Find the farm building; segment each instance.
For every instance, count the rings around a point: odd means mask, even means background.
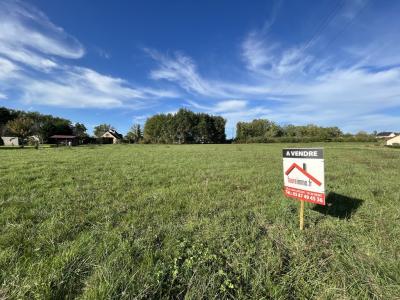
[[[21,143],[20,139],[17,137],[1,137],[2,141],[3,139],[3,144],[6,146],[19,146]]]
[[[387,139],[392,138],[396,136],[396,133],[394,132],[381,132],[377,134],[376,137],[376,138]]]
[[[396,144],[400,145],[400,135],[398,135],[386,141],[386,145],[392,146],[394,145],[398,145]]]
[[[117,130],[110,129],[102,135],[102,138],[105,143],[113,144],[117,144],[118,143],[122,140],[123,136],[116,131]]]
[[[76,136],[72,135],[54,135],[49,138],[58,145],[76,145],[77,143],[77,141]]]

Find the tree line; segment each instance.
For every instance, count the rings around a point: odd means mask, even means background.
[[[26,141],[31,136],[37,136],[41,143],[48,143],[51,136],[58,134],[67,135],[74,135],[82,139],[87,138],[86,130],[87,130],[84,124],[78,123],[72,124],[71,121],[63,118],[55,117],[51,115],[46,115],[35,112],[28,112],[0,107],[0,132],[1,136],[17,136]]]
[[[242,143],[259,143],[282,142],[308,142],[331,141],[375,141],[375,136],[362,131],[354,135],[350,134],[345,134],[337,127],[323,127],[311,124],[302,126],[290,125],[281,126],[267,119],[255,119],[250,122],[238,122],[236,128],[236,135],[235,142]]]
[[[175,143],[179,144],[196,143],[224,143],[226,139],[225,128],[226,120],[219,116],[214,116],[204,113],[195,113],[186,109],[180,109],[177,113],[157,114],[147,119],[144,128],[144,142],[149,143]]]
[[[174,143],[178,144],[201,143],[227,143],[225,132],[226,120],[220,116],[216,116],[204,113],[195,113],[186,109],[180,109],[177,113],[157,114],[146,119],[143,132],[140,124],[134,124],[124,137],[122,142],[131,143]],[[109,130],[115,130],[110,124],[100,124],[94,128],[94,136],[89,136],[85,125],[81,123],[72,124],[71,120],[33,112],[28,112],[0,107],[0,136],[19,136],[23,142],[28,142],[30,136],[38,136],[41,143],[50,143],[52,135],[73,135],[77,137],[80,144],[91,143],[102,143],[102,135]],[[376,136],[364,132],[360,132],[354,135],[350,134],[345,134],[337,127],[323,127],[311,124],[303,126],[287,125],[281,126],[276,123],[266,119],[255,119],[249,122],[238,122],[236,126],[236,137],[228,142],[245,143],[296,142],[341,141],[374,141]]]
[[[87,132],[87,129],[84,124],[80,123],[73,124],[70,120],[43,114],[36,112],[29,112],[11,109],[4,107],[0,107],[0,136],[14,136],[19,137],[22,145],[29,143],[36,144],[37,140],[31,137],[37,137],[40,143],[52,143],[51,136],[56,135],[74,135],[78,140],[79,144],[98,143],[103,143],[102,135],[109,130],[115,130],[114,127],[108,124],[101,124],[94,127],[94,136],[90,136]],[[140,124],[134,124],[123,140],[128,143],[139,143],[143,138],[142,130]],[[1,144],[3,139],[0,139]]]

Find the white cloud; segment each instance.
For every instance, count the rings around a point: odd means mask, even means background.
[[[19,68],[12,62],[4,58],[0,57],[0,79],[4,79],[13,77],[15,75]]]
[[[91,69],[59,62],[59,58],[74,59],[81,58],[85,52],[83,46],[73,37],[68,34],[61,28],[55,25],[40,11],[28,4],[18,1],[5,0],[0,3],[0,80],[0,86],[1,90],[12,89],[17,90],[22,95],[20,99],[26,103],[77,108],[95,107],[102,108],[126,107],[137,108],[154,105],[155,99],[179,97],[175,90],[144,87],[134,87],[128,82],[120,78],[101,74]]]
[[[234,128],[237,122],[242,121],[249,121],[256,118],[267,118],[272,111],[271,110],[261,106],[251,107],[249,106],[249,102],[244,100],[226,100],[222,101],[219,101],[210,105],[200,104],[195,101],[188,101],[188,104],[194,109],[206,112],[212,114],[216,114],[220,115],[225,118],[227,122],[226,126],[228,135],[231,135]]]
[[[244,59],[247,65],[247,68],[254,71],[267,67],[272,68],[274,61],[273,53],[277,46],[276,44],[269,45],[268,47],[263,40],[259,38],[259,35],[255,32],[250,32],[243,42],[242,47],[243,52],[242,53]]]
[[[132,122],[135,124],[139,124],[143,125],[147,119],[148,117],[149,119],[150,115],[137,115],[132,118]]]
[[[186,56],[181,53],[177,53],[172,57],[168,57],[161,54],[154,50],[148,49],[144,50],[155,60],[159,63],[158,69],[152,71],[150,75],[151,79],[159,80],[161,79],[177,83],[188,92],[204,95],[209,95],[219,97],[226,93],[215,84],[204,79],[198,74],[196,66],[190,57]]]
[[[226,100],[224,101],[220,101],[210,106],[198,104],[197,102],[193,101],[188,101],[189,104],[194,107],[198,109],[205,110],[209,112],[216,113],[222,113],[240,111],[247,108],[247,106],[248,102],[244,100]]]
[[[214,108],[215,111],[218,112],[229,112],[241,110],[245,109],[247,106],[247,101],[239,100],[226,100],[228,101],[224,101],[218,102]]]
[[[253,31],[247,35],[242,44],[242,57],[246,65],[247,69],[260,75],[275,78],[294,73],[302,73],[313,59],[312,56],[304,52],[305,46],[293,47],[284,49],[276,43],[268,41],[262,32]]]
[[[373,71],[366,68],[361,68],[356,65],[345,68],[326,68],[322,66],[326,62],[315,61],[315,65],[319,63],[318,72],[301,73],[297,76],[292,77],[292,81],[288,80],[287,74],[294,70],[304,69],[306,59],[299,57],[299,51],[291,49],[283,51],[282,55],[274,65],[273,70],[275,74],[286,74],[283,78],[275,77],[248,84],[237,84],[233,82],[221,82],[204,78],[198,74],[196,66],[193,60],[179,53],[179,58],[161,56],[157,53],[156,61],[162,60],[158,69],[152,73],[154,79],[167,79],[176,83],[194,94],[202,95],[215,100],[209,105],[203,104],[211,101],[188,102],[193,108],[221,115],[227,118],[229,127],[236,121],[262,117],[269,118],[281,123],[316,123],[322,125],[340,125],[344,127],[352,120],[362,120],[362,116],[374,114],[378,111],[400,107],[400,68],[394,68],[378,71]],[[267,100],[264,105],[253,106],[250,99]],[[234,98],[244,98],[250,100],[223,100],[229,97]],[[190,72],[181,71],[189,66]],[[273,109],[268,108],[267,104],[272,105]],[[347,128],[356,129],[354,125]],[[188,80],[189,76],[196,80]],[[380,128],[379,124],[373,124]],[[215,85],[219,89],[214,89]]]
[[[161,91],[155,91],[148,89],[140,89],[131,87],[128,82],[122,79],[100,74],[90,69],[78,67],[63,68],[61,75],[47,80],[43,79],[39,80],[29,77],[24,77],[19,84],[23,87],[24,95],[22,100],[28,103],[32,103],[63,107],[80,108],[94,107],[99,108],[112,108],[126,106],[133,108],[141,108],[146,106],[153,100],[159,98]],[[177,95],[167,91],[164,96],[175,96]]]
[[[25,50],[22,48],[14,47],[10,47],[4,44],[0,44],[0,53],[8,58],[23,64],[28,65],[39,70],[46,71],[46,72],[53,68],[54,68],[58,65],[51,59],[46,58],[40,55],[38,55],[31,51]]]
[[[144,49],[158,64],[157,68],[150,73],[150,77],[155,80],[166,80],[177,84],[187,92],[191,94],[204,96],[217,99],[253,97],[259,98],[260,97],[267,98],[271,100],[275,100],[272,87],[280,86],[282,83],[271,83],[269,86],[257,84],[245,84],[237,82],[232,82],[209,79],[201,76],[197,70],[197,66],[191,58],[179,52],[172,56],[163,55],[156,51],[149,49]]]
[[[65,58],[76,59],[82,57],[85,51],[82,45],[73,37],[69,35],[61,28],[53,24],[43,13],[32,6],[23,2],[17,1],[5,0],[0,3],[0,43],[4,46],[0,48],[0,53],[23,63],[29,63],[25,55],[35,55],[37,60],[39,55],[52,55]],[[35,63],[31,66],[37,67]],[[22,52],[19,54],[12,52]]]
[[[301,43],[289,46],[266,37],[266,33],[276,21],[278,5],[262,30],[252,30],[240,44],[240,55],[245,65],[237,64],[236,69],[243,68],[237,81],[223,80],[209,77],[202,66],[198,66],[192,58],[179,51],[169,56],[150,49],[144,49],[158,65],[149,75],[154,81],[168,81],[168,88],[146,87],[135,85],[119,77],[99,73],[94,70],[73,65],[69,59],[80,59],[85,53],[84,47],[76,39],[54,24],[41,12],[28,4],[17,1],[2,0],[0,6],[0,98],[6,99],[8,89],[15,89],[22,95],[21,100],[27,103],[69,107],[80,107],[112,108],[117,107],[148,108],[159,104],[161,99],[192,95],[195,100],[188,103],[195,109],[221,115],[228,119],[228,127],[233,127],[236,121],[246,121],[256,118],[268,118],[281,123],[315,123],[323,125],[338,125],[351,131],[371,128],[386,129],[399,123],[398,117],[385,116],[384,111],[400,108],[400,68],[395,64],[400,62],[398,34],[386,32],[386,17],[379,22],[371,19],[371,26],[362,25],[373,33],[358,30],[353,37],[358,43],[351,44],[331,52],[327,49],[323,56],[317,54],[312,43],[311,48]],[[390,28],[396,28],[398,16],[393,12]]]
[[[237,100],[220,101],[207,105],[192,101],[188,103],[195,109],[220,114],[228,120],[227,128],[232,128],[237,121],[248,121],[255,118],[267,118],[282,124],[302,124],[313,123],[326,126],[338,126],[347,131],[355,132],[361,130],[383,130],[388,129],[397,130],[399,122],[399,117],[392,117],[380,112],[396,109],[400,109],[400,67],[375,72],[364,69],[344,69],[324,74],[318,77],[310,79],[305,82],[300,81],[279,92],[294,95],[290,97],[281,97],[282,102],[276,102],[271,106],[261,104],[254,106],[251,101]]]

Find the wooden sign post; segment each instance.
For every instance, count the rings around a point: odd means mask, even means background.
[[[304,201],[300,200],[300,230],[303,230],[304,228]]]
[[[300,230],[304,230],[304,201],[321,205],[325,205],[324,170],[323,148],[295,148],[293,149],[283,149],[283,161],[284,183],[284,192],[286,196],[300,200],[300,211],[299,215],[300,219]]]

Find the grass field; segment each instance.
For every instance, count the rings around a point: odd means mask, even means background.
[[[281,154],[282,144],[255,145],[118,145],[0,151],[0,299],[50,299],[70,298],[89,299],[176,298],[319,299],[400,299],[400,151],[367,144],[333,144],[325,144],[326,183],[331,205],[325,209],[306,203],[305,219],[306,231],[300,232],[298,228],[298,202],[282,195],[282,161]]]

